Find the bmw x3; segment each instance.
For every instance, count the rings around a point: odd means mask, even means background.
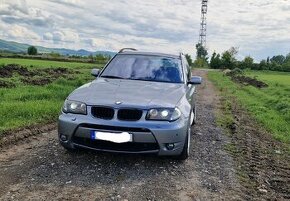
[[[179,159],[183,160],[188,158],[190,149],[191,129],[192,125],[196,122],[196,86],[202,83],[202,78],[197,76],[192,76],[191,70],[184,55],[182,54],[177,55],[147,52],[140,52],[134,49],[124,48],[109,61],[102,70],[97,69],[93,69],[91,74],[97,79],[80,87],[72,92],[65,101],[59,118],[58,129],[59,140],[61,145],[68,150],[74,150],[80,148],[111,152],[126,153],[154,153],[161,156],[174,156]]]

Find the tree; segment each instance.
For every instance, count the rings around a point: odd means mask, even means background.
[[[194,62],[193,65],[194,67],[203,68],[208,68],[208,63],[205,59],[201,58],[197,58]]]
[[[228,50],[232,56],[233,57],[235,57],[238,53],[238,48],[236,47],[232,47]]]
[[[214,69],[218,69],[221,68],[221,63],[220,54],[216,54],[216,52],[214,52],[211,58],[210,63],[210,67]]]
[[[254,63],[254,59],[252,57],[248,56],[246,57],[245,57],[243,61],[241,63],[240,67],[243,69],[250,68],[248,69],[253,69]]]
[[[197,51],[196,56],[197,58],[201,58],[205,60],[206,62],[208,59],[208,53],[206,49],[205,50],[205,46],[204,48],[199,42],[197,45],[196,43],[196,49]]]
[[[259,65],[259,69],[256,70],[268,70],[269,66],[268,68],[269,65],[266,60],[262,60]]]
[[[288,72],[290,72],[290,59],[286,61],[282,66],[282,70]]]
[[[282,71],[282,66],[276,62],[274,61],[272,62],[271,62],[269,66],[269,70],[276,71]]]
[[[99,63],[107,63],[105,62],[109,61],[110,57],[109,59],[109,56],[102,54],[97,54],[96,57],[96,62]]]
[[[266,63],[267,62],[268,65],[270,62],[270,57],[268,55],[267,59]]]
[[[217,55],[215,51],[214,51],[211,57],[210,62],[210,66],[211,68],[215,68],[215,62],[214,64],[216,56]]]
[[[192,67],[193,63],[191,56],[189,54],[185,54],[185,56],[190,67],[191,65]]]
[[[236,59],[235,57],[238,52],[237,48],[233,47],[223,53],[222,55],[221,62],[222,60],[222,65],[224,68],[233,69],[236,67]]]
[[[29,46],[31,47],[28,47],[27,51],[28,55],[37,55],[37,48],[33,46]]]
[[[206,49],[199,43],[197,44],[196,45],[196,59],[193,64],[194,66],[203,68],[208,67],[208,53]]]
[[[94,57],[91,53],[88,57],[89,60],[92,64],[94,61]]]
[[[290,53],[288,53],[285,58],[284,63],[285,64],[286,63],[290,63]]]
[[[286,57],[285,59],[285,56],[281,55],[276,55],[278,56],[273,56],[270,60],[271,62],[275,62],[280,65],[282,65],[285,61]]]
[[[222,55],[221,61],[222,59],[222,64],[223,68],[234,69],[234,61],[229,51],[225,51]]]
[[[56,52],[51,51],[53,52],[49,53],[50,56],[54,58],[60,58],[61,57],[60,53]]]

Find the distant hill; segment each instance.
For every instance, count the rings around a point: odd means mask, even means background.
[[[78,50],[74,50],[62,48],[48,48],[40,46],[35,46],[38,50],[39,53],[49,53],[54,52],[58,53],[62,55],[71,55],[84,56],[88,56],[91,54],[95,55],[96,54],[100,54],[113,56],[117,53],[109,51],[97,51],[95,52],[89,51],[82,49]],[[20,53],[25,53],[27,52],[27,48],[32,45],[26,44],[10,41],[8,41],[0,39],[0,50],[11,52]]]

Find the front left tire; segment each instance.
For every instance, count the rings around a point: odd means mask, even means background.
[[[192,126],[196,124],[197,119],[197,115],[195,114],[197,114],[196,107],[195,105],[193,109],[192,108],[191,120],[191,124]]]

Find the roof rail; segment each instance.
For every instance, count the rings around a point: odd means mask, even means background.
[[[126,51],[126,50],[133,51],[139,51],[137,49],[133,48],[123,48],[117,53],[122,53]]]

